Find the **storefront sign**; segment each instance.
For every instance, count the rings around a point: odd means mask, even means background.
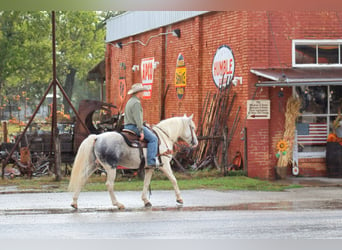
[[[143,98],[146,99],[150,99],[152,95],[153,76],[154,70],[154,58],[152,57],[153,58],[148,58],[142,59],[141,64],[141,77],[142,83],[143,85],[148,87],[149,89],[149,90],[144,92],[144,94]]]
[[[247,100],[247,119],[270,119],[270,100]]]
[[[212,75],[215,85],[219,88],[225,87],[229,85],[231,82],[234,76],[235,66],[235,61],[232,50],[226,45],[221,45],[217,50],[213,60],[212,67]]]
[[[175,83],[176,91],[178,99],[182,99],[185,91],[186,83],[186,70],[184,58],[182,54],[180,53],[179,53],[176,64],[175,81]]]

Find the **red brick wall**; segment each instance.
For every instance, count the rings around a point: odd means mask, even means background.
[[[214,91],[218,90],[212,80],[211,68],[213,58],[218,47],[224,44],[228,45],[233,51],[235,60],[235,76],[243,77],[243,84],[232,87],[231,92],[237,96],[228,124],[230,129],[235,115],[240,105],[240,121],[229,150],[229,155],[234,155],[237,150],[243,152],[242,128],[247,127],[248,176],[269,179],[274,178],[274,167],[276,163],[275,153],[275,144],[281,137],[284,130],[284,115],[287,99],[292,93],[292,88],[283,88],[284,97],[278,97],[280,88],[265,87],[256,89],[255,84],[261,79],[249,72],[251,68],[267,68],[292,67],[292,39],[339,39],[342,34],[342,24],[338,19],[335,12],[317,11],[227,11],[225,12],[213,12],[128,38],[120,41],[124,44],[130,41],[139,40],[145,43],[153,35],[179,28],[181,32],[181,39],[170,35],[153,37],[145,47],[138,43],[133,43],[120,49],[108,45],[107,61],[107,101],[120,106],[117,84],[120,75],[125,74],[128,90],[134,82],[140,82],[140,71],[133,73],[131,69],[134,64],[140,65],[142,58],[153,57],[160,63],[154,71],[154,78],[152,99],[143,101],[144,113],[144,119],[153,125],[164,118],[194,114],[194,121],[198,123],[202,109],[203,102],[208,91]],[[246,102],[250,99],[271,99],[271,120],[246,120]],[[181,100],[177,98],[174,81],[177,57],[179,53],[183,54],[187,69],[187,83],[184,96]],[[127,69],[119,71],[119,63],[125,63]],[[324,162],[318,159],[317,164],[323,166]],[[163,98],[165,94],[165,104],[163,110]],[[169,84],[168,93],[164,92]],[[338,14],[342,19],[342,11]],[[319,173],[323,173],[320,169],[316,169]]]

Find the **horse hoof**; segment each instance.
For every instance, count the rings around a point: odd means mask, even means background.
[[[118,204],[116,205],[119,210],[124,210],[125,208],[126,207],[122,204]]]
[[[77,210],[78,208],[77,204],[71,204],[71,207]]]
[[[152,205],[150,202],[146,202],[148,203],[145,203],[145,208],[149,208],[153,206]]]
[[[177,204],[179,205],[183,205],[183,200],[182,199],[178,199],[177,201],[176,199]]]

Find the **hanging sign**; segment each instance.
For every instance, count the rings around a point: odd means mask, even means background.
[[[178,99],[182,99],[185,91],[186,81],[186,70],[184,58],[182,54],[180,53],[179,53],[176,64],[175,81],[176,92],[177,94]]]
[[[270,119],[270,100],[247,100],[247,119]]]
[[[126,95],[126,83],[125,78],[120,78],[119,81],[119,91],[120,103],[125,99]]]
[[[142,59],[141,64],[141,68],[140,66],[142,84],[147,87],[150,90],[144,91],[144,94],[143,99],[150,99],[152,95],[153,76],[154,68],[154,58],[152,57],[150,58],[146,58]]]
[[[217,88],[224,88],[230,84],[234,76],[235,66],[235,61],[233,53],[231,49],[226,45],[221,45],[217,50],[215,55],[213,59],[212,68],[212,74],[213,80]]]
[[[119,72],[118,89],[120,106],[122,105],[124,100],[126,96],[126,64],[122,62],[119,65]]]

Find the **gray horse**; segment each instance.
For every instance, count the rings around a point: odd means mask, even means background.
[[[140,158],[139,149],[135,148],[129,147],[120,133],[116,132],[106,132],[98,135],[89,135],[81,144],[77,153],[73,166],[68,189],[74,192],[73,199],[71,206],[76,209],[78,208],[77,201],[82,188],[85,184],[87,180],[97,168],[99,163],[106,170],[107,176],[106,185],[111,198],[112,204],[120,209],[124,209],[124,205],[117,200],[113,190],[116,173],[116,167],[119,165],[131,169],[138,169],[141,161]],[[162,121],[152,128],[160,139],[159,152],[163,166],[159,168],[168,178],[171,182],[174,188],[176,196],[176,200],[178,204],[183,204],[176,178],[173,173],[170,164],[172,157],[172,151],[174,143],[179,139],[181,139],[193,147],[198,145],[194,122],[192,120],[193,114],[189,118],[185,115],[182,117],[173,117]],[[145,169],[145,173],[144,184],[142,193],[142,197],[145,207],[153,206],[147,198],[148,188],[152,177],[153,169]],[[146,159],[146,148],[143,151]]]

